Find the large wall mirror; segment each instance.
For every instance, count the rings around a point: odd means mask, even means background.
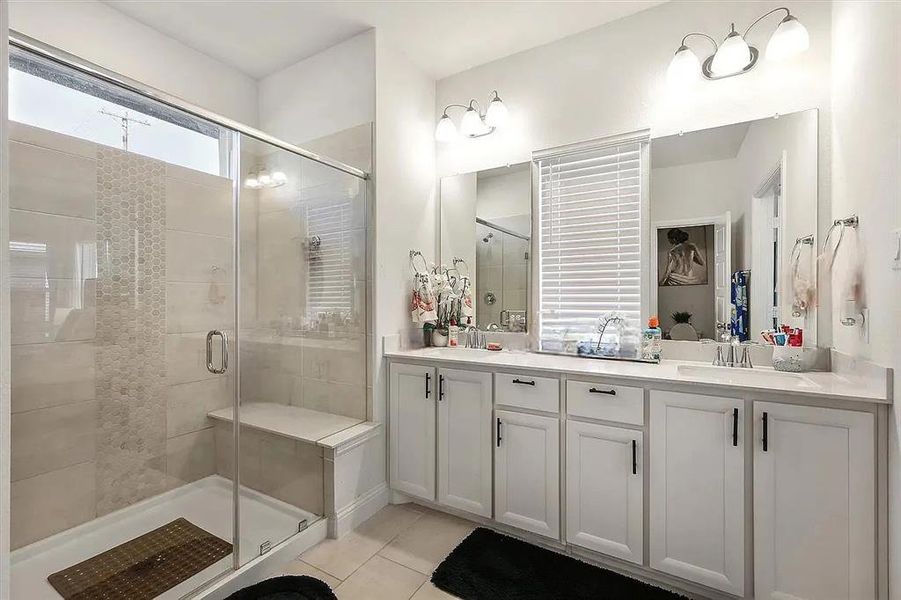
[[[489,331],[525,332],[528,321],[530,278],[531,196],[530,162],[442,178],[440,189],[441,197],[440,262],[448,266],[454,265],[462,272],[468,270],[473,286],[474,326]]]
[[[665,338],[677,340],[719,339],[730,330],[744,340],[761,341],[760,332],[785,324],[804,329],[805,344],[816,344],[815,269],[817,218],[817,110],[807,111],[654,139],[651,145],[650,200],[651,310],[659,315]]]

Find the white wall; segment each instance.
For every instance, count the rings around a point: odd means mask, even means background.
[[[26,2],[9,2],[9,21],[12,29],[146,84],[248,125],[256,126],[258,117],[256,80],[155,30],[95,0],[82,0],[75,2],[33,0]]]
[[[895,368],[895,404],[890,412],[889,435],[890,584],[891,598],[901,599],[901,416],[901,304],[901,271],[890,271],[890,231],[901,227],[901,41],[901,3],[841,1],[833,5],[833,153],[832,157],[833,197],[832,216],[838,219],[855,212],[861,219],[859,234],[865,256],[865,292],[870,312],[869,343],[857,331],[834,322],[835,348]]]
[[[309,140],[319,138],[375,120],[375,30],[369,30],[313,56],[259,80],[259,125],[262,130],[288,142],[300,145]]]

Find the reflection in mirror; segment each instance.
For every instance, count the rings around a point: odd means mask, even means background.
[[[530,236],[531,232],[531,179],[529,162],[515,165],[443,178],[441,182],[441,262],[448,266],[456,265],[458,269],[468,268],[474,280],[474,325],[483,330],[498,330],[512,332],[525,332],[528,318]]]
[[[735,335],[741,340],[761,341],[760,332],[784,324],[804,329],[805,345],[814,345],[816,332],[815,295],[815,238],[817,223],[817,110],[796,113],[652,140],[650,212],[651,234],[652,307],[656,306],[665,338],[674,340],[725,339]]]

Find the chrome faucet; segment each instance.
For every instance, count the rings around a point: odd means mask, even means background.
[[[480,331],[475,325],[470,325],[465,329],[466,337],[466,347],[472,348],[483,349],[487,347],[487,337],[485,333]]]
[[[753,368],[750,352],[750,344],[740,342],[738,336],[729,336],[728,340],[721,343],[716,343],[716,354],[713,362],[713,366],[722,366],[740,368]]]

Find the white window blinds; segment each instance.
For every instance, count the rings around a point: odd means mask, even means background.
[[[348,198],[333,202],[309,203],[305,208],[306,223],[309,234],[308,241],[309,265],[307,295],[307,308],[310,319],[314,319],[323,313],[335,313],[342,316],[352,316],[355,285],[353,266],[353,247],[355,231],[351,229],[353,216],[353,198]]]
[[[647,165],[647,135],[609,143],[602,142],[559,152],[549,151],[536,154],[539,176],[539,336],[541,340],[585,340],[593,331],[601,314],[617,313],[635,327],[639,326],[643,313],[644,265],[646,261],[642,234],[646,227],[645,208]]]

